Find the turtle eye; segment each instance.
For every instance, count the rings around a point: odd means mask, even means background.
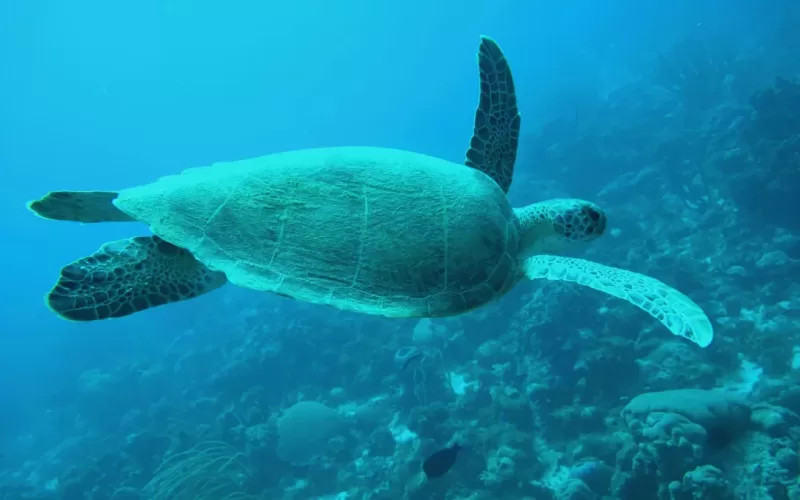
[[[590,207],[586,207],[584,210],[593,222],[598,222],[601,216],[600,215],[595,209]]]

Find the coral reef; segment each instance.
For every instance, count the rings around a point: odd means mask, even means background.
[[[798,455],[800,440],[800,227],[796,196],[800,176],[800,85],[788,76],[757,88],[751,62],[723,47],[691,40],[658,58],[653,72],[614,91],[579,123],[551,123],[521,139],[520,172],[547,172],[536,179],[521,174],[511,195],[516,204],[563,195],[592,199],[609,212],[609,234],[584,251],[590,259],[652,275],[684,291],[705,308],[714,321],[716,341],[705,351],[668,335],[653,318],[612,299],[558,283],[521,285],[500,302],[461,317],[404,321],[356,315],[227,288],[215,307],[197,309],[196,327],[172,333],[163,349],[135,362],[85,372],[80,379],[64,381],[63,396],[28,433],[5,435],[0,480],[0,500],[363,499],[728,500],[787,500],[800,498]],[[465,447],[451,471],[438,481],[426,481],[419,465],[432,452],[456,441]]]

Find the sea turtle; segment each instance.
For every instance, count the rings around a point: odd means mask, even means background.
[[[495,41],[482,36],[478,53],[480,93],[473,134],[464,165],[408,151],[373,147],[341,147],[293,151],[192,169],[118,192],[54,191],[27,205],[34,213],[49,219],[85,222],[143,222],[154,234],[105,243],[98,251],[65,266],[45,301],[56,314],[69,320],[88,321],[125,316],[149,308],[202,295],[228,283],[358,312],[395,317],[439,317],[460,314],[500,298],[524,278],[575,282],[623,299],[652,315],[674,333],[705,347],[713,340],[712,326],[703,311],[688,297],[651,277],[557,254],[603,235],[607,222],[604,212],[592,202],[574,199],[551,200],[513,209],[505,195],[511,184],[521,122],[509,65]]]

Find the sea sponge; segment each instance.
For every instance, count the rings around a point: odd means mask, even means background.
[[[751,407],[738,395],[724,391],[710,390],[685,389],[646,393],[633,398],[623,409],[622,414],[630,427],[635,428],[635,423],[645,421],[650,413],[670,413],[679,415],[703,427],[708,434],[707,444],[713,447],[723,447],[740,435],[750,424]]]
[[[279,458],[294,465],[305,465],[312,461],[314,457],[322,454],[326,451],[328,440],[338,434],[345,422],[345,418],[336,411],[321,403],[313,401],[301,401],[286,410],[276,423],[279,437],[276,451]]]

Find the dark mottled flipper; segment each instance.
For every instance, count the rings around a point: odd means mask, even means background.
[[[118,192],[88,191],[57,191],[48,193],[40,199],[28,203],[29,210],[44,218],[56,220],[81,222],[86,223],[111,222],[131,222],[135,220],[120,210],[113,204],[113,200],[118,196]]]
[[[510,68],[505,57],[496,42],[482,35],[478,56],[480,79],[480,95],[479,104],[476,112],[473,136],[466,154],[466,165],[481,171],[490,176],[506,193],[511,185],[519,138],[521,119],[518,111],[514,85]]]
[[[62,268],[60,278],[46,298],[48,306],[62,318],[78,321],[91,321],[126,316],[152,307],[193,298],[215,289],[226,283],[225,274],[212,271],[195,259],[192,254],[155,236],[147,237],[136,237],[107,243],[92,255],[80,259]]]

